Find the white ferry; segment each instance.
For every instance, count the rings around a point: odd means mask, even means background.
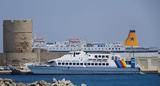
[[[31,70],[33,74],[131,74],[140,73],[140,70],[137,64],[136,63],[134,58],[131,58],[131,61],[125,61],[121,56],[112,54],[91,53],[87,53],[83,51],[72,51],[65,55],[60,58],[49,60],[48,63],[44,64],[34,64],[28,65],[29,69]]]
[[[82,50],[88,52],[105,52],[122,53],[128,53],[132,52],[137,53],[158,53],[158,48],[154,47],[147,48],[143,47],[140,46],[138,42],[138,39],[136,35],[135,30],[131,30],[128,36],[124,42],[105,43],[101,42],[87,42],[83,40],[78,39],[80,38],[75,38],[60,42],[47,42],[42,38],[34,38],[33,43],[33,48],[39,48],[44,49],[50,52],[67,52],[71,51]]]
[[[121,56],[127,57],[128,55],[129,57],[129,53],[136,53],[137,56],[146,57],[150,57],[159,55],[158,54],[158,48],[153,47],[151,48],[146,48],[142,47],[138,44],[138,40],[136,35],[135,30],[131,30],[127,38],[124,42],[105,43],[101,42],[88,42],[81,40],[77,38],[75,38],[60,42],[56,42],[52,43],[50,42],[46,42],[44,39],[40,38],[34,38],[33,43],[33,48],[39,48],[44,49],[50,52],[67,52],[71,51],[82,50],[86,52],[109,52],[121,54]]]

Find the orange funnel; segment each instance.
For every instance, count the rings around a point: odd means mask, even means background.
[[[129,34],[128,35],[127,39],[126,39],[124,44],[126,45],[124,46],[133,47],[138,47],[139,46],[137,37],[135,31],[136,30],[130,30]]]

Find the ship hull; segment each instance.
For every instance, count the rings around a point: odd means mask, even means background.
[[[32,74],[136,74],[140,73],[140,69],[138,68],[120,68],[104,67],[67,67],[51,66],[29,66],[30,70],[31,68]]]

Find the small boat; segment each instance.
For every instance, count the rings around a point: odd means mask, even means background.
[[[72,51],[67,54],[59,58],[50,60],[47,63],[43,64],[32,64],[28,65],[28,67],[34,75],[35,74],[131,74],[140,73],[140,69],[136,63],[135,60],[135,58],[131,58],[131,60],[129,61],[124,61],[126,60],[119,55],[117,55],[110,53],[87,53],[83,51]]]
[[[11,68],[8,66],[0,66],[0,74],[11,74],[12,72]]]

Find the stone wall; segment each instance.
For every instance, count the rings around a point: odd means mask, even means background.
[[[31,53],[32,51],[32,21],[30,20],[4,20],[3,23],[3,49],[5,53]]]
[[[65,54],[67,53],[64,52],[43,52],[40,54],[41,60],[41,62],[47,62],[47,61],[52,59],[59,58]]]
[[[0,65],[5,65],[5,58],[3,57],[5,57],[3,53],[0,53]]]
[[[6,60],[7,60],[7,64],[9,65],[13,65],[17,66],[22,65],[25,63],[39,62],[39,57],[40,59],[40,61],[44,63],[51,59],[59,58],[60,57],[64,55],[66,53],[56,52],[43,52],[39,54],[37,53],[8,53],[6,54],[0,53],[0,65],[5,65],[6,64]]]

